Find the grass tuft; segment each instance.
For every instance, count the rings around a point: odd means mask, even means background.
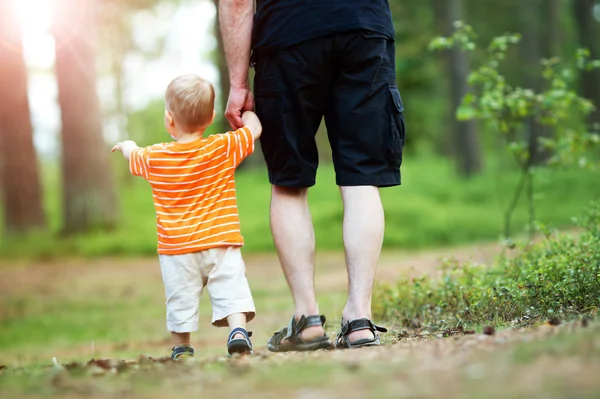
[[[378,287],[373,301],[375,314],[379,318],[396,321],[407,327],[418,325],[432,327],[436,329],[459,325],[483,325],[530,324],[541,320],[556,326],[562,320],[585,314],[595,313],[600,304],[600,204],[596,203],[577,221],[583,231],[578,235],[546,231],[543,241],[521,249],[517,254],[504,254],[491,267],[474,264],[460,264],[454,260],[446,261],[441,271],[441,275],[404,279],[393,285],[383,285]]]

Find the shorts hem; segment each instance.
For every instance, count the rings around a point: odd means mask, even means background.
[[[167,322],[167,328],[170,332],[179,333],[187,333],[194,332],[198,331],[198,325],[196,322],[195,324],[191,323],[180,324]]]
[[[304,179],[298,178],[294,179],[290,178],[279,178],[270,174],[269,177],[269,181],[271,185],[279,187],[292,188],[297,188],[297,189],[313,187],[316,183],[316,178],[308,179]]]
[[[395,172],[391,172],[383,174],[374,175],[352,174],[336,175],[336,184],[339,186],[374,186],[383,188],[386,187],[392,187],[401,185],[401,175],[399,171]]]
[[[212,325],[218,327],[228,327],[227,317],[233,314],[240,313],[246,314],[246,322],[249,322],[254,319],[255,315],[255,306],[239,306],[237,307],[232,307],[220,312],[217,314],[213,314]]]

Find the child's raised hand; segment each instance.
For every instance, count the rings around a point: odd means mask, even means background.
[[[115,144],[111,151],[112,152],[118,151],[122,152],[123,148],[123,143],[121,142],[119,142]]]
[[[131,154],[135,149],[139,148],[135,142],[131,140],[126,140],[122,142],[117,142],[114,146],[111,151],[112,152],[118,151],[121,152],[126,159],[130,159],[129,158]]]

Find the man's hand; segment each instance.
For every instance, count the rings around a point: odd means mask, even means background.
[[[241,88],[237,89],[231,88],[226,109],[225,116],[234,130],[236,130],[244,126],[242,119],[242,114],[246,111],[254,111],[254,98],[251,92],[248,88]]]

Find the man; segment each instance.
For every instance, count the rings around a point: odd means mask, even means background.
[[[342,326],[335,343],[336,347],[352,348],[380,344],[378,332],[387,331],[371,322],[371,296],[384,233],[384,215],[378,188],[399,185],[403,143],[405,134],[402,102],[395,80],[394,30],[388,0],[257,0],[255,13],[253,0],[220,0],[219,13],[231,84],[226,116],[235,129],[241,126],[241,113],[254,108],[254,98],[249,90],[248,73],[251,63],[255,68],[254,88],[257,114],[263,125],[261,143],[272,186],[270,217],[275,246],[295,303],[295,313],[288,325],[272,337],[268,344],[270,351],[311,350],[328,348],[331,344],[324,330],[325,317],[319,314],[314,290],[315,236],[307,199],[308,188],[314,185],[318,159],[315,135],[323,117],[326,123],[336,175],[344,206],[343,235],[349,281],[348,299],[342,315]]]

